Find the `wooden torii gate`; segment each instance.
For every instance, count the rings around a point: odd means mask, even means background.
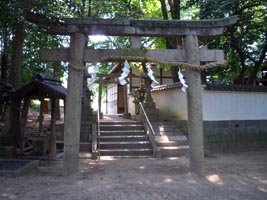
[[[68,84],[64,133],[64,153],[63,166],[65,175],[69,175],[78,172],[79,166],[79,147],[82,91],[83,79],[83,70],[79,70],[85,66],[85,62],[112,61],[111,56],[118,56],[141,57],[158,59],[159,57],[162,61],[175,62],[184,62],[200,66],[200,62],[222,62],[224,58],[223,51],[219,50],[208,50],[199,48],[198,37],[205,37],[216,36],[222,34],[225,27],[233,25],[237,20],[237,16],[228,18],[215,20],[191,21],[184,21],[172,20],[174,21],[159,20],[97,19],[60,19],[47,28],[47,33],[55,35],[71,35],[70,48],[64,48],[49,50],[43,50],[41,53],[41,60],[46,61],[68,61],[69,65]],[[192,172],[202,175],[204,168],[203,124],[202,107],[201,76],[201,72],[188,68],[187,73],[186,80],[189,87],[187,91],[188,113],[188,128],[190,151],[190,168]],[[142,36],[162,37],[177,36],[183,36],[184,48],[163,50],[151,50],[137,49],[140,45],[135,46],[131,49],[94,49],[85,47],[88,35],[125,36],[141,37]],[[31,21],[35,23],[41,23],[43,21],[31,16]]]

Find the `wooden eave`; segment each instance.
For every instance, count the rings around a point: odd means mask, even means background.
[[[40,81],[32,81],[32,82],[28,84],[14,92],[11,96],[12,99],[32,98],[33,99],[44,98],[48,98],[65,99],[66,97],[66,90],[63,86],[59,85],[48,84]]]

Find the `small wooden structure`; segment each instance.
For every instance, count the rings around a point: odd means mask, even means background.
[[[21,111],[20,121],[19,140],[21,153],[23,150],[24,146],[23,142],[25,134],[26,129],[26,125],[28,117],[28,112],[30,101],[30,99],[39,99],[41,102],[39,120],[39,132],[41,133],[43,130],[43,108],[42,103],[45,98],[49,98],[51,101],[51,129],[48,141],[46,139],[42,138],[37,139],[38,141],[43,140],[44,143],[48,142],[48,159],[55,159],[56,155],[56,144],[55,123],[56,119],[55,118],[55,103],[56,99],[61,99],[65,100],[67,91],[65,87],[62,86],[60,81],[56,78],[52,78],[44,74],[39,74],[34,77],[33,81],[14,92],[11,96],[11,100],[15,100],[23,103]]]

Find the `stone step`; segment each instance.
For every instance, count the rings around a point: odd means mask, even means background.
[[[113,160],[120,159],[148,159],[152,157],[151,155],[132,155],[128,156],[130,155],[126,156],[128,155],[124,156],[123,155],[111,156],[103,156],[103,155],[99,158],[102,160],[108,160],[115,159]]]
[[[169,121],[170,122],[153,122],[152,125],[157,136],[158,135],[164,135],[171,136],[180,135],[184,135],[184,134],[180,129],[178,122],[174,121],[173,122]]]
[[[91,130],[93,128],[90,126],[81,126],[80,129],[85,130]]]
[[[160,147],[176,147],[186,145],[188,145],[188,141],[186,140],[183,140],[179,141],[162,141],[156,142],[157,146]]]
[[[92,151],[92,144],[88,142],[80,142],[80,144],[79,151],[82,152],[88,152]],[[58,149],[63,149],[64,147],[64,141],[58,141],[56,142],[57,148]]]
[[[100,125],[100,129],[101,131],[112,130],[143,130],[144,128],[144,126],[139,124],[135,124],[123,125],[116,124],[114,125]]]
[[[162,136],[164,135],[169,136],[184,135],[184,133],[178,129],[177,129],[173,131],[165,131],[167,130],[162,131],[156,130],[154,129],[155,133],[158,137],[159,136],[163,135]]]
[[[102,131],[101,129],[100,134],[100,136],[124,136],[139,135],[145,135],[147,134],[143,131],[145,130],[110,130]]]
[[[100,141],[106,142],[111,141],[115,141],[113,142],[118,141],[144,141],[148,140],[147,136],[145,135],[126,135],[112,136],[108,135],[106,136],[102,136],[102,134],[100,137]]]
[[[179,121],[156,121],[152,122],[152,125],[158,125],[156,126],[163,125],[179,125]]]
[[[87,126],[91,126],[92,124],[92,122],[82,121],[81,122],[81,126],[84,126],[82,125]]]
[[[139,122],[133,121],[109,121],[111,122],[107,121],[105,122],[100,122],[100,125],[143,125]]]
[[[186,140],[188,139],[186,135],[178,135],[172,136],[160,135],[156,135],[156,140],[172,141],[181,140]]]
[[[153,153],[152,149],[148,148],[146,149],[100,149],[100,156],[152,156],[153,154]]]
[[[176,157],[183,156],[189,153],[189,146],[187,145],[183,145],[185,146],[169,147],[158,147],[158,148],[160,151],[163,158],[166,157]]]
[[[109,142],[100,142],[100,149],[140,149],[146,149],[150,148],[150,144],[149,141],[130,141],[116,142],[113,141]]]
[[[179,122],[175,121],[164,121],[160,122],[153,122],[153,124],[152,124],[156,134],[155,139],[158,149],[163,157],[175,157],[184,155],[188,153],[189,152],[188,139],[186,135],[180,130],[180,127]]]
[[[132,121],[115,121],[110,122],[100,122],[100,156],[107,156],[125,158],[130,158],[128,157],[135,158],[152,157],[153,153],[147,136],[144,130],[144,126],[138,122]]]
[[[80,152],[91,152],[92,150],[92,144],[87,142],[80,142]]]
[[[175,131],[180,128],[178,127],[180,126],[169,126],[171,125],[165,126],[160,126],[162,125],[158,126],[153,125],[153,127],[155,130],[162,131]]]

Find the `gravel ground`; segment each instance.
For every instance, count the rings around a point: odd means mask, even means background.
[[[67,177],[62,176],[62,161],[56,161],[49,164],[45,162],[41,163],[37,169],[27,174],[14,178],[10,178],[0,177],[0,200],[7,200],[13,199],[24,200],[94,200],[163,200],[167,199],[172,200],[223,200],[267,200],[267,152],[248,152],[244,153],[221,155],[217,155],[213,158],[205,158],[205,177],[200,177],[189,172],[189,161],[187,156],[170,159],[135,159],[113,160],[106,160],[94,161],[86,159],[80,159],[80,173]]]

